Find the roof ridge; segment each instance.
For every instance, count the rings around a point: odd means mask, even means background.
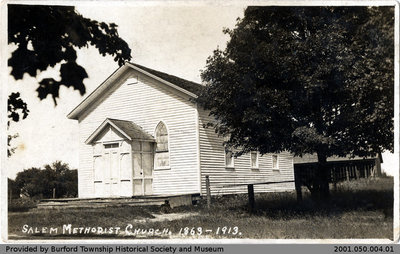
[[[139,64],[131,62],[127,62],[130,64],[147,72],[160,78],[164,80],[180,87],[196,95],[198,95],[200,91],[200,90],[205,86],[200,83],[199,83],[192,81],[173,75],[161,71],[155,70]]]
[[[106,119],[120,121],[131,122],[133,121],[119,119],[113,118],[111,118],[107,117]]]
[[[144,130],[143,127],[135,123],[134,121],[126,120],[111,118],[106,118],[109,120],[114,121],[112,120],[117,121],[121,121],[125,122],[130,123],[141,129],[145,132],[149,134],[150,136],[151,134]]]
[[[182,79],[195,84],[203,86],[203,85],[200,84],[202,83],[199,83],[189,80],[173,75],[169,74],[168,73],[153,69],[140,64],[135,63],[131,62],[127,62],[130,64],[137,66],[137,67],[150,70],[171,76],[172,76]]]

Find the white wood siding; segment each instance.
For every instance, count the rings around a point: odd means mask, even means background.
[[[83,142],[95,131],[106,118],[111,118],[132,121],[140,126],[152,136],[157,125],[161,120],[167,125],[169,137],[170,161],[170,170],[154,170],[153,194],[166,194],[199,193],[199,174],[197,150],[197,134],[196,106],[183,94],[181,96],[160,82],[146,76],[133,70],[129,70],[121,75],[116,81],[118,85],[114,86],[102,99],[93,105],[79,118],[80,138],[80,145],[79,187],[79,197],[93,197],[93,149],[91,145],[87,145]],[[139,83],[128,85],[124,82],[131,77],[139,77]]]
[[[225,153],[223,145],[223,139],[216,134],[213,128],[204,128],[203,125],[212,120],[207,111],[199,109],[200,162],[201,166],[201,182],[202,194],[206,193],[205,184],[205,176],[208,175],[210,179],[210,187],[212,195],[224,194],[243,193],[247,192],[247,186],[233,187],[223,187],[224,185],[245,184],[260,182],[275,181],[290,181],[294,180],[293,162],[293,156],[287,152],[279,153],[278,160],[279,170],[272,170],[272,154],[266,154],[259,157],[259,170],[251,169],[250,158],[250,154],[246,154],[234,159],[234,169],[229,169],[225,168]],[[294,190],[294,183],[278,183],[280,184],[260,185],[254,185],[254,192],[270,192]]]

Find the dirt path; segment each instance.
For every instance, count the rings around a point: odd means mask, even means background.
[[[184,218],[195,216],[199,215],[199,213],[191,212],[193,213],[174,213],[156,214],[151,214],[156,218],[150,218],[134,220],[136,222],[156,222],[169,221],[180,220]]]

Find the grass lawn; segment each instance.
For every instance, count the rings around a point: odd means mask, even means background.
[[[167,213],[162,213],[160,207],[122,207],[87,209],[41,210],[32,210],[25,212],[9,212],[8,220],[9,224],[9,239],[16,239],[89,238],[95,237],[107,238],[229,238],[275,239],[350,238],[393,238],[393,178],[368,179],[339,183],[336,190],[332,190],[330,203],[318,204],[312,201],[306,192],[302,203],[296,203],[296,196],[294,192],[256,194],[256,211],[253,215],[247,212],[247,195],[242,195],[214,197],[212,201],[212,208],[208,210],[203,200],[194,206],[173,208]],[[67,234],[62,234],[63,225],[71,224],[71,228],[66,229]],[[151,234],[153,229],[159,229],[162,234]],[[58,229],[57,233],[49,233],[50,227]],[[78,229],[73,233],[69,234],[74,227]],[[94,227],[97,232],[89,233]],[[128,235],[124,232],[128,226]],[[134,231],[145,229],[148,231]],[[102,228],[100,232],[98,227]]]

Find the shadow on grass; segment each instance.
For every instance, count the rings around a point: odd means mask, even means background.
[[[302,202],[297,202],[297,201],[294,195],[286,195],[286,197],[277,197],[273,195],[267,199],[263,199],[256,201],[256,215],[261,215],[276,219],[288,219],[300,217],[317,216],[338,216],[346,212],[352,212],[373,211],[382,212],[385,217],[393,217],[393,192],[389,191],[365,190],[360,190],[356,191],[332,191],[330,201],[318,202],[313,200],[309,197],[305,197]]]
[[[273,219],[292,219],[319,216],[325,217],[338,216],[348,212],[355,212],[359,213],[366,212],[378,212],[383,214],[385,218],[393,218],[393,178],[383,178],[376,180],[367,180],[363,179],[351,182],[346,182],[338,184],[337,190],[331,190],[331,199],[323,202],[314,201],[311,197],[309,192],[303,190],[303,201],[297,202],[295,192],[268,193],[255,194],[255,207],[254,216],[262,216]],[[248,213],[248,198],[247,194],[240,194],[236,195],[232,195],[213,197],[212,202],[212,208],[208,211],[205,199],[201,200],[197,207],[175,208],[173,212],[184,212],[188,210],[199,211],[202,213],[221,213],[221,211],[226,211],[230,213],[240,213],[244,214]]]

